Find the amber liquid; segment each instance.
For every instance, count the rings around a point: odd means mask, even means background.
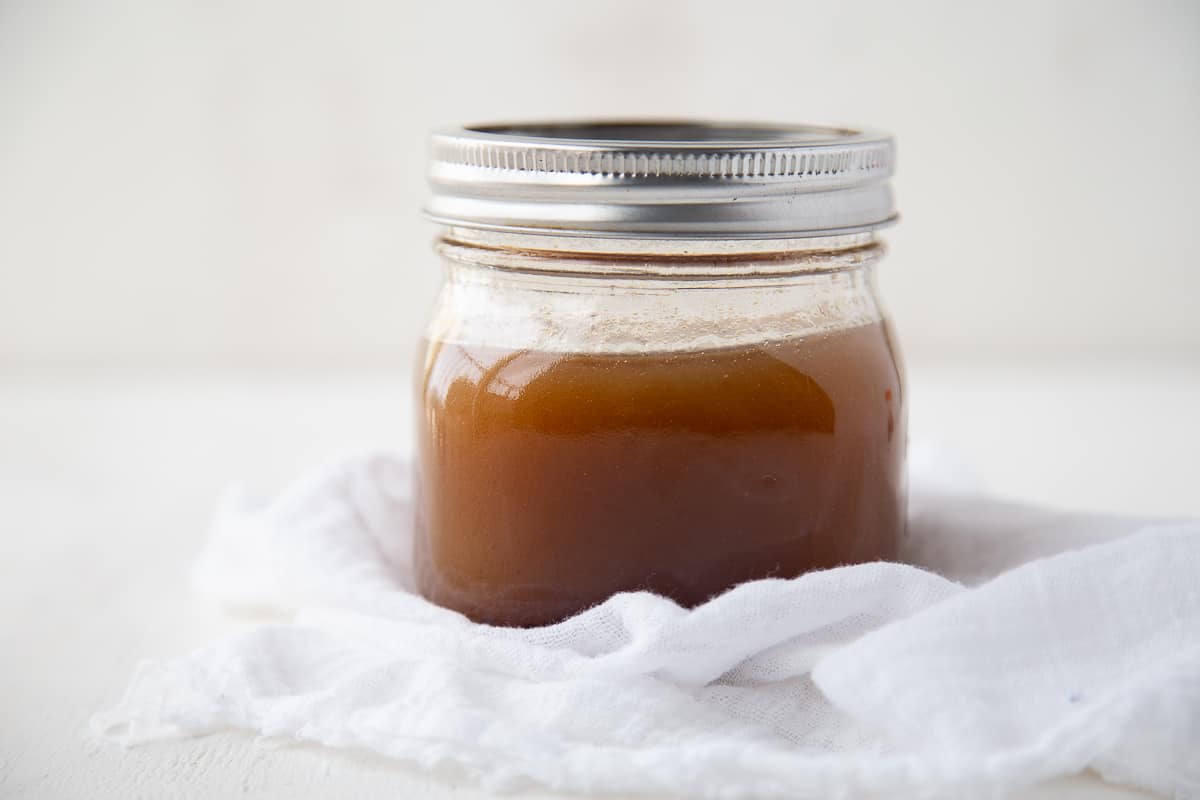
[[[420,455],[415,560],[419,590],[430,600],[490,624],[530,626],[557,622],[621,591],[650,590],[692,607],[744,581],[770,576],[792,577],[813,569],[894,558],[905,520],[904,453],[906,443],[902,383],[885,324],[874,324],[806,338],[721,350],[633,355],[556,353],[431,343],[421,384]]]

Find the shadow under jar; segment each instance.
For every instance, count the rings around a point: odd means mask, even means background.
[[[692,607],[744,581],[894,557],[905,526],[905,393],[894,337],[876,295],[872,272],[883,249],[874,231],[895,218],[889,185],[894,145],[885,135],[813,127],[687,123],[602,123],[482,127],[434,134],[430,215],[444,226],[437,246],[447,272],[419,358],[415,562],[419,591],[429,599],[483,623],[526,626],[554,623],[623,591],[650,590]]]

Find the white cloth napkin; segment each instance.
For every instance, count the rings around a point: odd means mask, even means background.
[[[624,594],[556,626],[528,630],[482,627],[414,595],[408,553],[408,474],[403,460],[383,454],[357,458],[310,475],[262,508],[234,498],[221,510],[195,574],[197,587],[231,609],[270,610],[287,615],[179,658],[144,662],[121,704],[92,720],[95,731],[128,744],[235,728],[344,748],[360,748],[429,767],[454,765],[495,791],[537,785],[575,792],[712,798],[999,795],[1036,781],[1093,767],[1106,777],[1178,797],[1200,797],[1200,524],[1147,525],[1137,520],[1051,513],[963,494],[935,470],[916,462],[908,565],[876,563],[745,584],[690,612],[649,593]]]

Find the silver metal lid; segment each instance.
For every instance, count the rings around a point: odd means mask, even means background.
[[[426,210],[430,219],[448,225],[497,230],[617,237],[763,238],[824,236],[869,230],[892,223],[896,216],[889,179],[894,170],[894,142],[887,134],[813,126],[694,122],[603,122],[489,125],[440,131],[432,134],[429,178],[433,195]]]

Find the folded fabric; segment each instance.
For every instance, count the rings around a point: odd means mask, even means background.
[[[195,574],[197,588],[231,610],[274,611],[282,620],[237,633],[181,658],[143,662],[122,702],[92,719],[95,732],[126,744],[240,728],[271,736],[366,750],[428,767],[452,764],[495,791],[535,785],[573,792],[711,798],[1001,795],[1024,785],[1091,767],[1106,777],[1178,797],[1200,797],[1200,525],[1054,513],[962,493],[950,474],[916,460],[906,564],[874,563],[744,584],[691,611],[648,593],[625,593],[560,624],[532,630],[481,626],[415,595],[409,557],[409,475],[403,458],[377,453],[318,470],[262,508],[234,496],[221,509]]]

